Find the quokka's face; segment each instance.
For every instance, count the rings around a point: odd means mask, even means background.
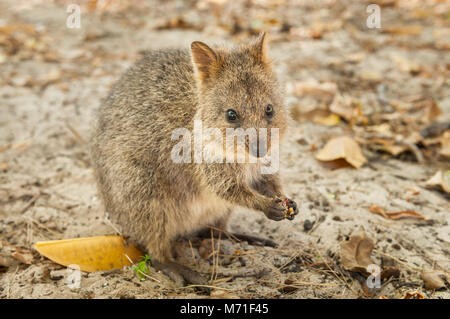
[[[286,111],[276,83],[272,81],[269,75],[261,74],[260,70],[253,72],[251,70],[238,74],[234,74],[228,77],[225,70],[223,77],[216,86],[212,87],[204,99],[207,112],[203,113],[204,121],[210,126],[222,129],[225,138],[227,129],[234,129],[235,132],[245,134],[246,148],[246,152],[255,157],[264,157],[271,147],[273,129],[277,129],[280,138],[283,136],[286,124]],[[253,133],[256,134],[256,138],[251,139],[249,135]]]
[[[264,48],[265,36],[261,35],[255,43],[232,50],[217,49],[213,51],[204,44],[200,44],[200,52],[193,46],[192,50],[194,64],[197,68],[197,75],[200,88],[201,118],[208,127],[218,128],[222,131],[224,144],[227,137],[227,129],[234,129],[235,133],[244,134],[245,142],[245,151],[252,157],[264,157],[274,143],[279,143],[271,136],[276,128],[280,140],[284,134],[287,116],[276,77],[266,57]],[[208,62],[205,66],[205,56],[211,57],[212,63],[206,58]],[[254,132],[257,138],[250,138]]]

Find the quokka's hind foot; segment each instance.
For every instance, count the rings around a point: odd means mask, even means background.
[[[157,261],[153,260],[152,265],[155,269],[161,271],[172,279],[178,287],[182,287],[188,285],[198,285],[198,289],[209,294],[210,290],[208,287],[203,287],[209,284],[208,280],[199,273],[198,272],[178,263],[172,262],[161,263]]]
[[[225,232],[217,228],[210,228],[208,227],[198,232],[196,236],[202,238],[211,238],[211,234],[215,238],[219,238],[219,234],[222,238],[227,237],[233,240],[241,241],[245,241],[252,245],[260,246],[264,246],[276,248],[278,246],[277,243],[267,238],[255,236],[244,234],[240,234]]]

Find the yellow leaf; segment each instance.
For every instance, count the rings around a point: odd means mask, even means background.
[[[33,247],[44,256],[57,263],[66,266],[74,264],[78,265],[82,271],[91,272],[118,269],[131,265],[130,261],[128,260],[127,256],[134,262],[138,261],[143,254],[134,245],[127,245],[122,237],[117,235],[102,236],[51,241],[37,242]]]
[[[358,144],[352,138],[345,136],[334,138],[327,142],[324,148],[316,154],[316,158],[321,161],[332,161],[340,159],[343,159],[350,164],[356,168],[360,168],[367,160],[362,153],[360,148]]]
[[[383,77],[381,73],[376,71],[364,71],[362,72],[361,72],[360,76],[363,80],[372,81],[380,81]]]
[[[313,117],[313,122],[315,122],[315,123],[327,126],[331,126],[338,125],[340,122],[340,118],[338,115],[334,114],[331,114],[327,116],[317,116]]]
[[[384,28],[384,32],[396,35],[416,36],[421,34],[423,29],[423,27],[419,25],[411,25],[405,26],[400,25],[396,26],[391,26]]]

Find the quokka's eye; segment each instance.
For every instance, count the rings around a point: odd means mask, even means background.
[[[268,117],[272,117],[274,113],[273,107],[272,104],[268,104],[266,108],[265,112]]]
[[[226,111],[226,117],[229,122],[233,123],[237,121],[238,120],[238,116],[235,110],[230,109]]]

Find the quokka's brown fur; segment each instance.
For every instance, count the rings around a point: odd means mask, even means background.
[[[264,212],[270,219],[281,220],[283,209],[274,197],[283,195],[278,175],[260,175],[259,164],[241,163],[193,163],[179,164],[172,161],[170,154],[177,140],[171,140],[172,131],[177,128],[187,128],[192,132],[194,119],[201,119],[204,126],[224,129],[228,127],[279,128],[281,138],[286,126],[286,115],[279,86],[266,53],[266,37],[263,33],[257,40],[247,45],[231,48],[217,47],[211,48],[200,42],[193,42],[190,50],[167,50],[150,52],[128,70],[112,90],[99,111],[97,124],[91,147],[92,159],[105,208],[114,222],[121,226],[123,234],[148,252],[151,257],[163,263],[171,260],[171,243],[176,237],[185,235],[212,224],[223,229],[234,206],[242,206]],[[228,109],[235,109],[239,117],[238,123],[229,123],[225,115]],[[266,109],[268,104],[273,105],[274,114],[271,118],[267,118]]]

